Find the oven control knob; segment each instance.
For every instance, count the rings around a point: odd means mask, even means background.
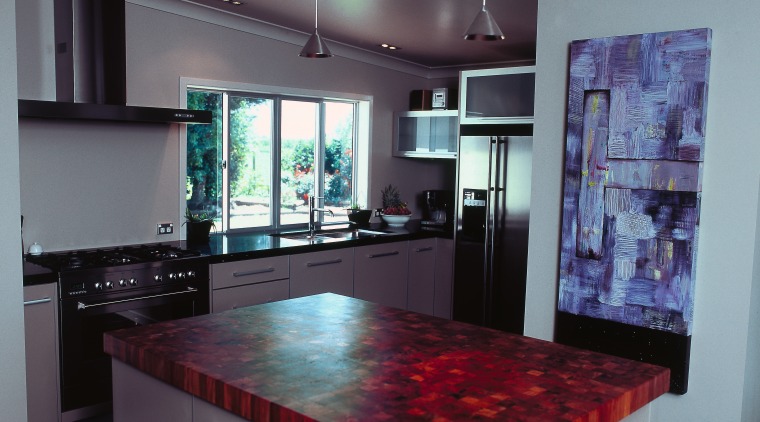
[[[127,285],[127,281],[124,279],[120,279],[119,282],[119,286],[124,287]]]
[[[185,279],[186,277],[186,273],[184,272],[179,272],[178,276],[180,280],[181,279]]]
[[[113,288],[113,282],[109,280],[110,281],[106,281],[105,286],[106,288],[111,289]]]
[[[129,280],[129,284],[132,286],[136,286],[138,284],[138,280],[136,278],[132,278]]]
[[[193,272],[192,270],[187,272],[187,277],[190,278],[195,278],[196,274],[194,270]]]
[[[177,274],[175,273],[170,273],[169,275],[169,279],[172,280],[176,280],[177,278]]]
[[[154,275],[154,280],[157,282],[161,282],[162,280],[162,275],[158,274]]]
[[[103,286],[101,282],[97,282],[94,284],[94,288],[97,290],[102,290],[103,288]]]

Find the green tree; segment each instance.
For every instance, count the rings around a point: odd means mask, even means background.
[[[325,151],[325,200],[329,205],[338,206],[349,206],[351,201],[352,186],[353,154],[352,144],[353,136],[353,119],[346,119],[340,126],[336,128],[333,139],[327,141]]]
[[[221,126],[222,97],[219,93],[196,91],[189,91],[187,97],[188,108],[195,110],[208,110],[212,112],[212,123],[208,125],[188,125],[187,132],[187,180],[188,208],[198,211],[210,206],[220,204],[222,190],[221,179],[218,175],[218,170],[221,160]]]
[[[268,100],[259,98],[241,97],[230,97],[230,107],[229,162],[228,166],[231,197],[268,195],[269,185],[263,186],[256,176],[255,165],[255,156],[258,151],[266,151],[269,157],[270,139],[258,139],[252,130],[255,119],[256,106]],[[267,192],[260,192],[263,188]]]

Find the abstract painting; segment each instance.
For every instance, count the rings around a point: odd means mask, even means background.
[[[711,48],[711,29],[686,30],[574,41],[571,45],[564,197],[562,224],[559,298],[558,307],[560,311],[683,335],[691,335],[697,253],[708,83]]]

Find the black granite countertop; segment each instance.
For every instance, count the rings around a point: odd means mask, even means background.
[[[165,242],[184,248],[197,250],[210,257],[211,264],[283,255],[291,255],[319,251],[419,239],[435,237],[452,238],[454,234],[449,230],[430,230],[422,227],[419,220],[411,220],[403,227],[390,227],[383,223],[375,223],[361,228],[388,233],[380,236],[323,243],[311,243],[274,236],[269,233],[259,232],[253,232],[234,234],[211,234],[209,244],[189,244],[185,241]],[[24,286],[57,282],[57,274],[49,269],[24,261]],[[298,231],[303,229],[290,229],[282,232]],[[334,228],[327,226],[327,230]]]
[[[54,283],[58,281],[57,273],[47,268],[29,262],[23,261],[23,285],[26,286]]]
[[[337,241],[326,243],[310,243],[274,236],[268,233],[254,232],[228,235],[224,234],[212,235],[208,244],[200,245],[191,245],[210,257],[211,264],[282,255],[289,255],[367,245],[435,237],[452,238],[452,231],[422,229],[419,220],[411,220],[403,227],[390,227],[383,223],[375,223],[361,228],[388,233],[383,235],[352,240]],[[325,227],[328,231],[332,227]]]

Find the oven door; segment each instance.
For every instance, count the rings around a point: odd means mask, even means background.
[[[61,315],[61,400],[62,412],[111,401],[111,366],[110,357],[103,352],[103,334],[108,331],[188,317],[208,313],[208,287],[186,285],[181,287],[147,289],[117,294],[98,295],[86,298],[69,298],[62,300],[60,309]]]

